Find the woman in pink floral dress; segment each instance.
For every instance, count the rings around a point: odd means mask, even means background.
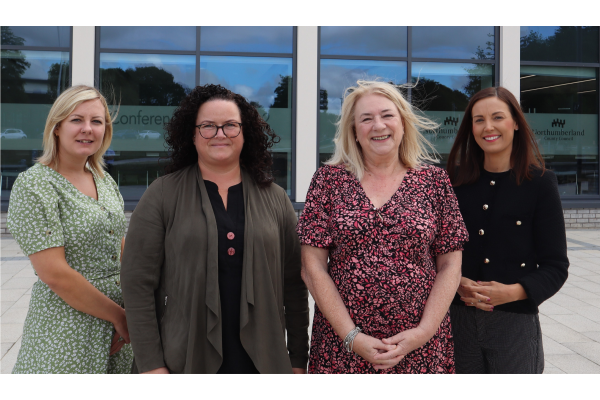
[[[446,171],[425,163],[434,161],[426,151],[429,144],[417,128],[434,129],[435,124],[416,114],[395,86],[386,83],[359,81],[358,86],[347,91],[336,136],[336,150],[331,160],[317,171],[312,181],[297,229],[302,245],[303,277],[316,303],[309,367],[309,373],[454,373],[454,352],[448,309],[459,284],[462,246],[468,236]]]

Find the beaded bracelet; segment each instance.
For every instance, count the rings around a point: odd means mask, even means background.
[[[344,340],[344,346],[347,351],[347,352],[352,353],[353,351],[353,343],[356,336],[362,331],[360,327],[357,326],[347,334]]]

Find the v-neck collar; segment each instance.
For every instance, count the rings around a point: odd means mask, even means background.
[[[78,189],[65,177],[57,171],[50,167],[46,165],[40,163],[41,166],[46,168],[50,170],[54,174],[64,181],[71,189],[73,191],[77,192],[81,196],[94,202],[99,203],[101,199],[101,195],[99,187],[99,178],[95,171],[86,167],[92,174],[97,194],[98,199],[97,200],[91,197],[84,194]]]
[[[359,191],[366,200],[370,207],[370,209],[377,210],[381,210],[387,207],[399,194],[404,188],[406,184],[409,174],[412,175],[414,168],[408,168],[400,184],[392,196],[379,208],[375,207],[371,200],[366,193],[361,183],[354,174],[350,172],[343,168],[346,173],[352,176],[352,177],[359,188]]]

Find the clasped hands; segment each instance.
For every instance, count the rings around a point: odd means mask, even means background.
[[[475,307],[485,311],[493,311],[494,306],[528,298],[522,286],[519,284],[506,285],[495,281],[485,282],[480,281],[476,282],[468,278],[462,277],[459,287],[457,291],[465,305],[471,307]]]
[[[354,352],[373,365],[376,370],[383,370],[388,369],[396,365],[410,352],[424,345],[428,339],[419,327],[401,332],[391,338],[378,339],[360,332],[354,340],[353,348]]]

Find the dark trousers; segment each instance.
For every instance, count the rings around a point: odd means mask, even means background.
[[[463,374],[527,374],[542,373],[544,369],[544,359],[542,337],[538,314],[522,314],[499,311],[486,312],[473,307],[454,305],[450,306],[451,322],[455,346],[456,373]]]

